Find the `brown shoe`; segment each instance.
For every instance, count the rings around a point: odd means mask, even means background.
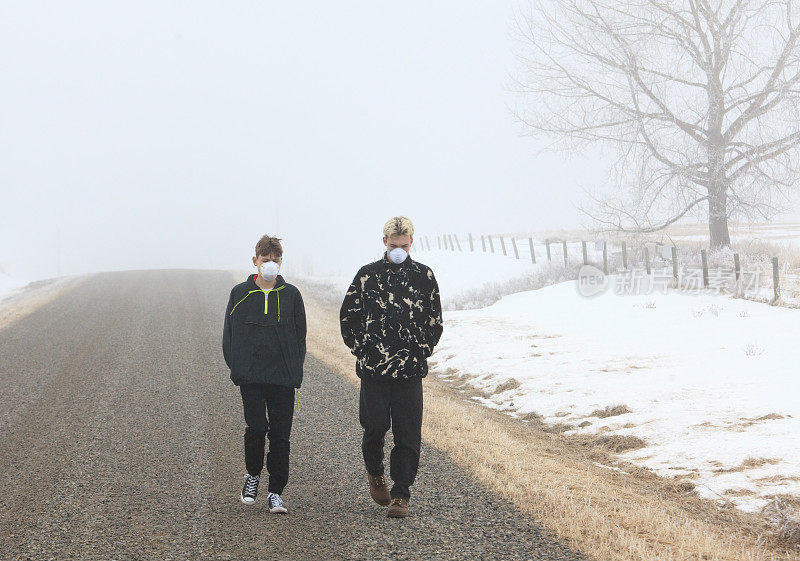
[[[370,495],[375,502],[381,506],[385,506],[389,505],[391,498],[389,489],[386,483],[384,475],[374,475],[368,474],[368,476],[370,487]]]
[[[409,507],[409,503],[408,499],[397,497],[392,499],[391,503],[388,508],[387,517],[392,518],[402,518],[408,516]]]

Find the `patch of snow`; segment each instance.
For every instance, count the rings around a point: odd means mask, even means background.
[[[461,380],[493,397],[475,400],[516,415],[538,412],[544,422],[572,425],[571,434],[633,435],[644,440],[647,446],[621,454],[622,458],[665,475],[691,478],[701,496],[728,499],[744,510],[757,510],[774,494],[800,494],[800,376],[796,375],[800,357],[797,333],[800,310],[770,307],[763,304],[710,293],[690,294],[669,291],[646,294],[619,294],[611,289],[591,298],[580,296],[575,280],[540,289],[509,295],[488,308],[447,312],[444,334],[431,359],[432,373],[458,372]],[[603,418],[592,414],[612,405],[626,405],[631,412]],[[520,386],[498,394],[493,390],[513,377]]]
[[[620,468],[612,466],[608,466],[597,462],[593,462],[593,465],[602,468],[618,472],[626,475],[630,475],[630,473],[625,471]]]

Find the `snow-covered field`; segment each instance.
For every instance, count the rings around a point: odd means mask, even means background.
[[[763,241],[794,248],[800,248],[800,223],[765,223],[753,225],[735,224],[730,225],[730,234],[732,242],[743,241]],[[693,241],[708,242],[708,230],[706,224],[690,224],[688,225],[672,225],[668,230],[671,239],[676,242],[687,241]]]
[[[800,403],[800,346],[796,345],[800,311],[712,294],[698,295],[659,291],[641,295],[617,294],[614,276],[605,292],[590,298],[579,295],[575,281],[508,296],[486,309],[447,312],[443,337],[432,358],[432,371],[446,377],[460,377],[490,397],[475,399],[513,415],[540,414],[545,422],[566,425],[569,433],[636,436],[647,442],[644,447],[620,454],[624,459],[652,469],[665,476],[679,476],[692,479],[702,497],[727,499],[746,511],[763,507],[770,495],[789,494],[800,496]],[[625,413],[605,417],[602,409],[620,405]]]

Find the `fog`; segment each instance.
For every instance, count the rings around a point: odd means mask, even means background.
[[[585,188],[600,180],[606,167],[596,154],[569,158],[550,152],[540,153],[544,141],[523,136],[509,109],[516,101],[508,86],[514,69],[510,28],[516,2],[317,2],[279,3],[141,2],[3,3],[0,27],[1,151],[0,266],[9,274],[32,279],[97,271],[149,268],[245,268],[262,233],[283,237],[287,270],[320,274],[342,273],[379,255],[382,223],[394,214],[411,216],[419,234],[456,231],[491,232],[580,226],[582,218],[576,209]]]

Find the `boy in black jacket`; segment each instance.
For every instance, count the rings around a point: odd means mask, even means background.
[[[421,381],[428,373],[427,360],[441,337],[443,326],[438,285],[431,268],[414,260],[408,255],[413,239],[413,224],[406,216],[397,216],[385,223],[383,241],[387,249],[382,259],[364,266],[357,273],[346,294],[340,310],[340,323],[343,340],[357,358],[356,373],[361,380],[359,418],[363,428],[362,449],[372,497],[381,506],[389,505],[387,516],[404,518],[408,512],[410,493],[418,468],[420,453],[423,398]],[[384,479],[384,437],[391,424],[395,444],[390,459],[390,474],[394,484],[390,491]]]
[[[278,238],[264,235],[257,243],[253,263],[258,269],[258,274],[252,275],[232,289],[226,311],[223,334],[223,356],[230,370],[230,379],[240,388],[246,425],[244,436],[245,460],[247,471],[240,498],[244,504],[253,504],[256,498],[264,461],[265,435],[270,440],[266,463],[269,475],[268,500],[270,513],[286,513],[287,509],[280,496],[288,480],[290,443],[289,439],[294,411],[295,389],[301,387],[306,346],[306,320],[302,296],[296,287],[286,283],[278,273],[282,260],[282,247]]]

